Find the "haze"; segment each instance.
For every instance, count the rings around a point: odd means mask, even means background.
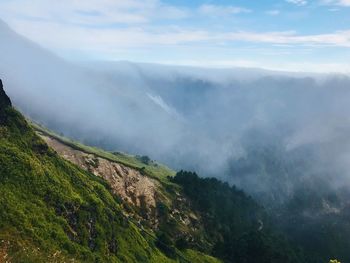
[[[266,40],[264,49],[271,51],[276,44],[284,44],[283,50],[290,49],[285,42],[292,41],[298,48],[295,54],[303,54],[307,45],[317,45],[304,60],[294,61],[285,55],[281,56],[287,61],[284,65],[275,60],[266,63],[266,68],[277,68],[276,65],[282,65],[281,69],[293,71],[275,71],[260,69],[241,68],[242,63],[219,63],[223,58],[206,61],[189,56],[193,63],[175,59],[171,53],[167,62],[155,56],[153,60],[143,59],[135,60],[142,61],[181,64],[185,66],[130,62],[106,61],[109,53],[114,61],[118,57],[115,52],[107,49],[104,45],[113,46],[119,38],[106,40],[104,31],[101,42],[87,41],[86,45],[92,45],[90,50],[85,45],[79,50],[78,38],[72,38],[72,46],[65,48],[71,41],[56,32],[61,37],[60,50],[53,43],[58,38],[54,32],[51,41],[47,31],[35,31],[31,22],[25,29],[18,16],[22,9],[12,16],[11,11],[20,1],[4,1],[1,14],[18,30],[29,37],[39,41],[40,45],[18,34],[4,22],[0,22],[0,76],[16,107],[32,119],[65,136],[112,151],[122,151],[134,154],[147,155],[176,169],[196,170],[201,176],[214,176],[236,184],[254,194],[269,191],[277,187],[281,188],[280,181],[286,182],[284,194],[292,193],[296,186],[319,177],[330,182],[333,188],[349,184],[350,146],[349,134],[350,130],[350,85],[348,57],[349,35],[347,30],[332,29],[335,33],[316,33],[305,36],[277,34],[277,40]],[[303,166],[303,173],[274,170],[274,177],[267,179],[260,176],[259,172],[267,167],[250,168],[258,152],[259,160],[266,149],[273,151],[272,156],[285,167],[297,164]],[[338,8],[340,13],[348,12],[346,1],[325,1],[319,8]],[[182,11],[188,15],[192,8],[180,9],[154,1],[155,10],[161,7],[172,11],[178,20]],[[339,54],[331,64],[328,56],[316,57],[326,37],[334,40],[326,42],[323,52],[338,50],[332,54]],[[306,1],[282,1],[281,8],[287,4],[297,8],[315,6]],[[202,4],[202,12],[224,12],[213,5]],[[180,48],[162,46],[158,52],[173,51],[180,56],[184,56]],[[230,9],[231,13],[248,14],[253,12],[252,6],[245,9]],[[260,67],[266,58],[259,56],[256,61],[242,64]],[[252,35],[236,34],[230,38],[254,39]],[[284,10],[266,9],[270,16],[277,15]],[[91,30],[91,20],[79,21]],[[129,44],[133,47],[125,54],[136,50],[132,43],[125,41],[123,49]],[[157,38],[146,45],[159,45]],[[106,23],[117,23],[112,15]],[[47,8],[37,0],[38,7]],[[139,47],[136,53],[140,54],[144,47]],[[257,38],[264,39],[262,34],[255,34]],[[288,178],[277,177],[283,172]],[[134,59],[131,55],[119,59]],[[36,21],[37,29],[44,27]],[[236,62],[245,60],[237,56]],[[305,155],[311,158],[305,162]],[[223,55],[221,48],[218,57]],[[102,26],[98,20],[95,25]],[[94,6],[93,0],[88,4]],[[39,38],[37,34],[46,35]],[[155,53],[152,49],[148,55]],[[300,72],[301,67],[306,73]],[[229,67],[217,68],[224,65]]]

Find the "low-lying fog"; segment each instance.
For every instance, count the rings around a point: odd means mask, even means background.
[[[17,107],[28,116],[54,130],[72,138],[110,150],[147,155],[176,169],[196,170],[201,176],[214,176],[239,185],[253,193],[274,189],[281,190],[286,194],[293,191],[297,184],[322,178],[336,187],[350,183],[350,77],[342,75],[322,75],[273,72],[255,69],[207,69],[121,62],[93,62],[80,65],[66,61],[43,49],[13,32],[4,24],[0,23],[0,76],[8,93]]]

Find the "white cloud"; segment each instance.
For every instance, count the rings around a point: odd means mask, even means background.
[[[16,31],[48,48],[58,51],[62,54],[70,54],[79,53],[84,55],[91,54],[97,58],[109,58],[113,59],[125,53],[132,54],[136,53],[142,55],[130,57],[152,61],[157,60],[161,57],[171,59],[183,51],[183,57],[177,60],[193,59],[200,48],[214,48],[218,50],[224,50],[228,54],[243,41],[248,50],[250,46],[261,46],[276,53],[276,44],[285,48],[326,47],[337,47],[350,48],[350,29],[319,34],[300,34],[294,31],[261,32],[243,31],[219,31],[183,23],[182,26],[169,26],[169,23],[157,23],[156,19],[181,19],[191,16],[212,16],[219,17],[251,12],[249,9],[231,6],[203,5],[193,11],[162,3],[160,0],[62,0],[58,1],[36,0],[0,0],[0,14]],[[260,67],[260,65],[246,59],[242,56],[235,63],[242,66]],[[212,58],[216,65],[222,66],[234,64],[231,60],[226,61],[218,58]],[[328,5],[336,3],[346,4],[347,0],[326,0]],[[270,15],[278,15],[280,10],[269,10],[264,13]],[[338,68],[337,64],[324,63],[325,67]],[[147,53],[150,49],[158,51],[154,53]],[[245,57],[252,55],[249,50]],[[303,5],[302,0],[298,0],[299,5]],[[122,59],[129,59],[126,54]],[[189,48],[196,52],[188,52]],[[292,55],[285,56],[293,59]],[[167,54],[171,51],[175,54]],[[315,65],[307,65],[311,68]]]
[[[171,65],[183,65],[196,67],[213,68],[231,68],[235,67],[244,68],[261,68],[269,70],[277,71],[294,72],[298,72],[329,73],[341,73],[345,74],[350,75],[350,63],[328,63],[306,62],[273,61],[267,61],[261,58],[258,58],[254,60],[241,60],[233,59],[219,60],[221,59],[213,60],[181,60],[157,61],[162,64]]]
[[[174,27],[157,28],[147,27],[131,26],[124,28],[92,28],[73,26],[68,26],[52,22],[45,23],[33,21],[15,21],[12,25],[15,30],[24,34],[31,39],[46,47],[57,49],[72,49],[88,51],[102,51],[105,53],[119,49],[125,48],[129,49],[153,46],[164,46],[175,45],[185,43],[195,43],[203,41],[207,41],[210,37],[206,31],[196,30],[188,30]]]
[[[280,11],[278,10],[269,10],[265,12],[266,14],[270,15],[275,16],[280,14]]]
[[[83,0],[62,0],[58,1],[36,0],[29,1],[19,0],[5,1],[0,1],[0,16],[5,17],[10,13],[12,18],[16,18],[37,20],[67,24],[75,24],[89,26],[104,26],[112,24],[129,24],[146,23],[154,19],[180,19],[185,17],[189,14],[187,10],[173,6],[164,4],[158,0]]]
[[[339,0],[338,3],[338,5],[346,6],[350,6],[350,0]]]
[[[150,98],[154,103],[160,107],[169,114],[174,116],[176,117],[180,117],[180,116],[174,108],[170,106],[163,100],[161,96],[157,95],[152,95],[148,93],[147,94],[148,98]]]
[[[327,63],[305,62],[291,62],[285,61],[281,62],[275,61],[264,61],[263,59],[249,60],[238,60],[232,59],[222,60],[218,59],[216,60],[178,60],[162,61],[158,61],[158,63],[169,65],[182,65],[198,67],[223,68],[231,68],[235,67],[246,68],[262,68],[275,71],[301,72],[326,73],[342,73],[350,75],[350,63]]]
[[[208,4],[204,4],[199,7],[198,11],[203,15],[214,16],[218,16],[216,17],[231,15],[243,13],[248,13],[252,12],[251,10],[246,8],[234,6],[225,6]]]
[[[165,4],[158,0],[62,0],[58,1],[34,0],[29,2],[24,0],[2,0],[0,4],[0,18],[2,14],[17,31],[49,48],[69,49],[102,50],[108,51],[120,48],[130,48],[162,45],[195,44],[201,42],[211,46],[218,46],[238,42],[263,43],[267,44],[329,46],[350,47],[350,30],[338,31],[322,34],[300,35],[293,31],[281,32],[251,32],[247,31],[221,32],[212,32],[207,29],[183,27],[160,26],[155,23],[150,23],[151,19],[162,18],[183,18],[190,14],[186,10]],[[198,10],[203,14],[220,16],[225,15],[249,12],[251,11],[242,7],[210,5],[202,5]],[[278,14],[279,10],[270,10],[269,14],[274,15]],[[296,3],[303,4],[304,0],[287,0]],[[125,27],[115,26],[115,23],[126,23]]]
[[[299,6],[303,6],[307,4],[309,2],[306,0],[286,0],[286,2],[294,4]]]
[[[320,3],[324,5],[332,5],[337,6],[350,7],[350,0],[321,0],[321,2]]]
[[[276,44],[297,45],[323,46],[333,46],[350,47],[350,30],[345,31],[338,31],[331,33],[322,34],[306,35],[298,35],[295,31],[277,32],[266,32],[262,33],[246,32],[237,32],[225,34],[224,38],[228,40],[235,41],[242,41],[251,42]]]
[[[11,25],[16,30],[37,42],[47,47],[63,50],[64,49],[72,49],[89,51],[102,51],[105,53],[120,49],[127,49],[153,47],[162,46],[171,46],[184,44],[189,45],[203,45],[216,47],[233,44],[237,42],[242,42],[273,45],[300,46],[324,47],[328,46],[343,47],[350,48],[350,30],[338,31],[322,34],[317,34],[301,35],[293,31],[265,32],[236,31],[232,32],[214,32],[204,29],[190,29],[186,28],[165,26],[161,27],[147,26],[129,26],[125,28],[98,28],[74,26],[68,26],[64,24],[52,22],[14,20]]]

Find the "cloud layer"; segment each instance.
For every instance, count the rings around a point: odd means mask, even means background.
[[[134,60],[146,62],[158,62],[175,61],[176,65],[183,61],[208,61],[208,65],[223,65],[219,61],[228,60],[251,61],[255,59],[255,64],[265,64],[268,69],[283,62],[286,68],[293,64],[298,64],[297,68],[307,69],[302,65],[313,64],[346,64],[347,57],[339,53],[347,51],[350,46],[350,29],[336,21],[348,11],[349,0],[325,0],[310,3],[304,0],[296,0],[280,1],[274,5],[259,7],[251,3],[246,6],[238,6],[230,4],[212,4],[182,5],[167,3],[157,0],[119,0],[55,1],[35,0],[30,2],[22,0],[5,0],[0,2],[0,16],[19,32],[46,47],[55,50],[66,57],[73,57],[77,59],[92,59]],[[333,21],[334,26],[321,27],[312,20],[321,22],[326,18]],[[328,11],[329,6],[344,14],[334,14]],[[303,61],[301,57],[306,52],[311,53]],[[319,15],[325,11],[329,13],[323,16]],[[215,51],[216,57],[209,55]],[[342,23],[346,25],[346,17]],[[290,8],[292,3],[296,8]],[[310,28],[313,24],[318,27]],[[263,55],[270,52],[268,57]],[[246,52],[241,51],[243,46]],[[283,52],[284,56],[278,56]]]
[[[191,67],[168,66],[153,64],[98,62],[79,64],[68,62],[11,31],[5,24],[0,24],[0,77],[4,81],[6,90],[17,107],[28,116],[50,128],[67,136],[91,145],[95,145],[113,151],[124,151],[136,154],[146,154],[177,169],[197,170],[202,176],[216,176],[234,183],[251,192],[275,190],[281,182],[293,190],[295,179],[303,181],[303,176],[310,178],[326,178],[333,186],[350,185],[349,165],[350,143],[348,136],[350,131],[349,106],[350,94],[349,90],[350,78],[342,75],[327,75],[275,72],[253,69],[211,69]],[[283,162],[285,157],[291,157],[288,167],[307,158],[311,163],[301,173],[291,174],[287,185],[284,177],[274,178],[285,169],[274,169],[267,181],[265,176],[268,165]],[[266,149],[274,151],[270,154],[266,160]],[[236,167],[242,167],[237,173]],[[244,169],[247,162],[249,169]]]

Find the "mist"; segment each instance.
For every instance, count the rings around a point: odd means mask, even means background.
[[[16,34],[5,24],[0,21],[0,76],[9,95],[17,108],[27,116],[53,130],[73,139],[111,151],[122,151],[134,154],[146,155],[175,169],[195,170],[202,176],[213,176],[237,185],[254,195],[269,192],[281,192],[287,197],[306,182],[326,181],[331,187],[339,188],[350,184],[350,107],[350,77],[345,75],[278,72],[256,69],[214,69],[120,62],[69,62],[34,43]],[[272,162],[274,169],[270,173],[268,165]]]

